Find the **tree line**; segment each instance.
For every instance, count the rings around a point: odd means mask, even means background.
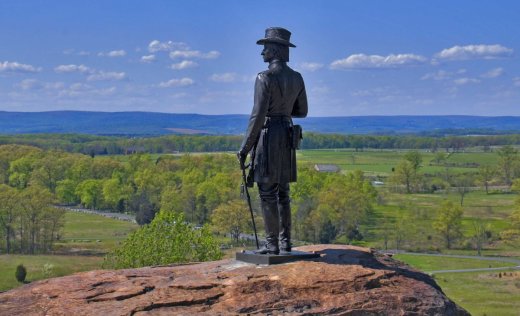
[[[0,135],[0,144],[16,144],[33,146],[47,150],[55,150],[92,155],[116,155],[138,153],[152,153],[199,152],[234,151],[241,145],[242,136],[234,135],[174,135],[149,137],[145,136],[106,136],[71,134],[29,134],[25,135]],[[479,146],[485,151],[490,151],[495,146],[520,145],[520,134],[493,135],[451,136],[392,135],[360,135],[326,134],[306,132],[302,143],[302,149],[350,148],[360,151],[366,149],[421,149],[435,151],[442,149],[454,152],[463,151],[465,148]]]

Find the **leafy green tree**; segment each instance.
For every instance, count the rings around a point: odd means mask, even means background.
[[[57,186],[57,182],[64,179],[65,175],[65,170],[69,168],[69,164],[71,161],[67,159],[63,153],[52,152],[47,152],[40,158],[35,161],[33,165],[34,169],[31,176],[31,183],[47,188],[50,192],[54,194]]]
[[[15,226],[16,222],[20,215],[19,202],[19,194],[17,190],[6,185],[0,183],[0,229],[2,229],[5,240],[6,250],[7,254],[11,253],[11,247],[12,241],[15,237]]]
[[[136,220],[139,225],[143,225],[151,223],[155,216],[158,210],[158,205],[150,201],[149,196],[144,192],[140,192],[142,193],[132,195],[128,203],[128,209],[136,214]]]
[[[11,162],[9,170],[9,184],[14,187],[21,189],[27,188],[33,170],[32,166],[34,162],[34,157],[23,157]]]
[[[489,184],[497,174],[497,170],[494,166],[488,165],[484,165],[479,167],[478,172],[478,180],[484,185],[486,193],[487,195],[489,192]]]
[[[509,146],[504,146],[497,151],[499,158],[498,163],[500,171],[505,183],[508,185],[511,185],[515,167],[518,162],[518,151],[511,146],[507,145]]]
[[[42,233],[46,228],[43,220],[47,213],[51,212],[52,204],[54,200],[52,195],[46,188],[38,186],[31,186],[21,192],[20,197],[21,221],[23,228],[21,235],[25,232],[27,239],[27,246],[26,248],[30,254],[33,254],[40,250],[46,250],[45,240],[41,240]]]
[[[76,194],[76,190],[77,184],[74,180],[68,179],[63,179],[65,180],[58,181],[56,188],[56,196],[57,198],[60,203],[69,204],[76,204],[80,201],[77,195]]]
[[[453,181],[453,185],[454,185],[457,192],[460,196],[460,205],[463,206],[464,198],[466,194],[470,192],[471,188],[471,187],[474,183],[474,177],[468,174],[461,174],[456,177]]]
[[[108,179],[103,182],[103,186],[102,190],[103,194],[103,199],[109,208],[116,210],[120,212],[124,211],[124,202],[129,200],[132,193],[132,189],[128,186],[123,183],[121,177],[116,174],[114,178]]]
[[[490,235],[489,226],[485,224],[483,220],[479,218],[472,220],[473,236],[475,243],[478,257],[479,256],[481,256],[481,252],[484,245],[487,241],[488,240]]]
[[[390,180],[392,182],[400,185],[404,185],[407,193],[411,193],[414,186],[417,180],[417,175],[416,170],[411,162],[407,160],[401,160],[395,168]]]
[[[462,219],[463,211],[461,206],[455,204],[451,201],[447,200],[442,203],[438,212],[438,215],[433,224],[434,227],[439,233],[445,241],[445,245],[448,249],[452,249],[451,248],[455,240],[456,240],[462,236]]]
[[[410,163],[413,169],[417,172],[421,166],[422,162],[422,155],[417,151],[413,150],[406,153],[403,158]]]
[[[250,216],[248,213],[248,205],[242,200],[232,200],[217,207],[212,214],[211,218],[211,222],[215,230],[219,232],[228,232],[235,243],[239,242],[240,234],[250,229]]]
[[[515,205],[516,209],[509,215],[510,228],[504,230],[500,232],[500,237],[505,243],[510,245],[516,247],[520,246],[520,198],[515,201]]]
[[[446,154],[443,152],[436,152],[433,160],[436,164],[440,164],[444,162],[445,162],[446,158]]]
[[[207,221],[210,215],[220,204],[238,197],[236,192],[238,192],[238,184],[232,180],[229,176],[220,172],[214,176],[207,179],[205,181],[198,185],[196,194],[198,222],[203,223]]]
[[[103,180],[88,179],[90,180],[85,180],[78,184],[75,193],[80,199],[81,203],[87,208],[95,209],[100,207],[102,199],[102,190]]]
[[[118,268],[134,268],[155,265],[163,265],[175,263],[197,262],[221,259],[222,255],[218,243],[211,234],[207,226],[197,230],[193,225],[185,222],[184,216],[180,213],[160,211],[150,224],[142,226],[137,230],[129,235],[120,247],[107,255],[104,265],[107,267]]]
[[[338,175],[331,175],[319,195],[319,203],[316,211],[326,214],[320,222],[323,227],[327,220],[331,220],[337,223],[339,231],[345,235],[347,244],[361,236],[359,233],[359,225],[366,217],[372,209],[372,205],[375,200],[377,193],[368,181],[364,180],[362,171],[355,171],[346,176]]]

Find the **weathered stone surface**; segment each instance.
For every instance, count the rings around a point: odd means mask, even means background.
[[[256,314],[274,315],[285,314],[322,315],[470,315],[444,295],[433,279],[388,257],[372,253],[369,249],[349,246],[331,245],[316,245],[297,248],[303,251],[315,251],[321,254],[320,259],[267,266],[257,266],[232,260],[224,260],[200,264],[120,270],[103,270],[80,273],[69,276],[40,281],[0,294],[0,315],[215,315]]]

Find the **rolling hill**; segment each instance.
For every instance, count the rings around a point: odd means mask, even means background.
[[[56,133],[70,133],[116,135],[154,135],[177,134],[241,134],[245,131],[248,120],[248,115],[213,115],[158,113],[154,112],[98,112],[76,111],[24,112],[10,112],[0,111],[0,134]],[[489,134],[508,132],[520,132],[520,117],[512,116],[493,117],[452,115],[453,116],[363,116],[341,117],[313,117],[295,120],[308,132],[351,134],[405,134],[409,133],[418,134],[444,133],[450,131],[460,134],[484,133]]]

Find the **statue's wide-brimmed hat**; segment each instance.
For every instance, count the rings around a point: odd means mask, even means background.
[[[291,32],[286,29],[279,27],[271,27],[266,29],[265,34],[265,38],[258,40],[257,43],[259,45],[263,45],[267,43],[274,43],[283,45],[291,47],[296,47],[294,44],[290,43],[290,40]]]

